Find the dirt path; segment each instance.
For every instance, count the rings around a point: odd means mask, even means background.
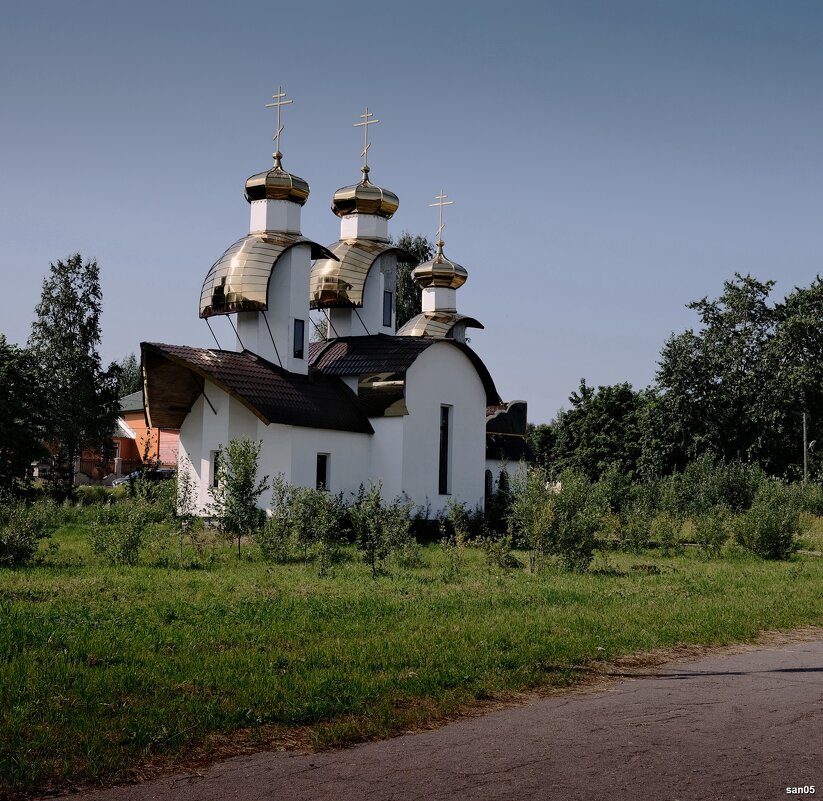
[[[173,776],[142,784],[69,796],[75,801],[280,801],[328,799],[339,801],[432,799],[505,801],[509,799],[541,799],[630,801],[766,801],[804,796],[786,789],[814,785],[816,793],[807,797],[823,796],[823,632],[817,631],[812,639],[774,640],[767,646],[737,648],[650,668],[635,667],[633,675],[586,690],[533,699],[525,704],[458,721],[434,730],[342,750],[317,754],[263,753],[233,758],[199,772]]]

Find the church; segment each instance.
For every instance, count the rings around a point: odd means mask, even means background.
[[[235,438],[262,442],[258,473],[272,477],[280,474],[291,484],[347,494],[380,481],[384,498],[404,497],[433,517],[451,500],[481,509],[507,462],[514,466],[527,455],[525,401],[503,402],[483,361],[466,343],[466,328],[484,328],[478,321],[457,311],[457,291],[469,277],[466,269],[445,256],[442,236],[445,195],[437,195],[440,221],[434,258],[415,267],[411,275],[422,293],[422,312],[396,329],[397,264],[413,258],[392,244],[387,224],[399,207],[398,195],[371,182],[368,163],[370,112],[361,115],[365,139],[360,182],[335,191],[330,208],[340,220],[340,240],[325,247],[301,234],[301,211],[310,194],[308,182],[282,167],[280,109],[289,103],[281,89],[273,99],[278,114],[272,168],[246,179],[245,196],[250,208],[249,233],[231,245],[209,270],[201,288],[199,317],[228,315],[237,337],[234,351],[144,342],[141,346],[147,423],[154,428],[179,429],[179,458],[195,479],[199,511],[205,515],[214,483],[217,452]],[[324,314],[326,339],[309,343],[310,311]]]

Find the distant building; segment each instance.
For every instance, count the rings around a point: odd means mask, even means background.
[[[474,507],[481,506],[499,474],[503,461],[525,456],[525,402],[504,405],[486,366],[465,341],[466,327],[483,327],[476,319],[457,313],[456,292],[469,276],[466,269],[445,257],[441,235],[444,195],[438,197],[441,219],[435,258],[415,268],[413,275],[423,294],[422,313],[395,331],[396,261],[404,256],[390,241],[388,223],[400,204],[396,194],[371,183],[365,159],[360,182],[334,192],[331,209],[340,219],[340,240],[325,247],[301,235],[301,211],[310,194],[307,182],[283,169],[279,141],[273,167],[246,180],[245,195],[250,207],[250,233],[231,245],[208,272],[200,296],[200,318],[231,314],[237,335],[233,351],[142,342],[147,424],[154,429],[179,429],[179,459],[192,465],[201,511],[206,512],[215,478],[215,457],[221,445],[242,437],[262,441],[260,474],[283,475],[291,484],[355,493],[361,484],[382,483],[384,497],[405,496],[434,515],[451,499]],[[328,321],[328,339],[309,344],[310,309],[322,310]],[[487,416],[491,433],[487,444]]]

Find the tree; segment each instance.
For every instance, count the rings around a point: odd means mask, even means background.
[[[123,358],[118,364],[119,369],[118,382],[118,396],[121,398],[125,396],[142,390],[143,386],[143,381],[141,368],[134,351]]]
[[[670,438],[681,461],[688,461],[704,453],[710,453],[727,460],[753,460],[768,461],[768,449],[764,447],[770,426],[770,409],[773,399],[763,390],[773,376],[769,345],[774,336],[778,315],[768,300],[774,281],[761,282],[749,275],[735,274],[734,280],[724,282],[724,292],[715,300],[702,299],[687,305],[698,312],[702,328],[674,335],[664,345],[657,375],[658,385],[665,395],[664,414]]]
[[[420,289],[415,283],[411,274],[415,266],[431,259],[434,253],[434,247],[425,236],[419,235],[414,236],[404,231],[395,244],[399,248],[407,251],[415,257],[415,262],[398,262],[397,269],[396,308],[396,324],[398,329],[422,310],[422,298]]]
[[[217,485],[211,489],[215,514],[223,531],[237,541],[237,556],[241,558],[241,541],[243,537],[251,537],[259,530],[266,516],[258,506],[258,499],[269,485],[268,475],[258,481],[257,476],[259,456],[262,446],[262,441],[254,442],[246,438],[230,441],[228,447],[221,447],[218,454],[216,470],[217,476]]]
[[[19,480],[25,477],[32,462],[38,459],[46,453],[42,443],[42,423],[40,415],[35,364],[30,352],[8,343],[4,335],[0,333],[0,493],[13,490]]]
[[[649,399],[649,390],[634,391],[629,383],[592,388],[582,379],[578,390],[570,395],[571,408],[560,412],[552,426],[554,441],[551,445],[551,467],[554,472],[570,469],[580,472],[593,482],[597,480],[611,467],[628,476],[635,476],[642,451],[642,411]]]
[[[72,464],[85,450],[95,450],[105,458],[113,448],[112,434],[119,411],[117,384],[118,366],[114,364],[103,370],[98,352],[102,303],[98,264],[93,260],[85,262],[78,252],[67,259],[51,265],[50,274],[45,280],[28,344],[37,363],[45,438],[57,451],[57,476],[70,491],[73,478]]]

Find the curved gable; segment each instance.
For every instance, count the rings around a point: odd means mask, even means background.
[[[231,245],[211,268],[202,285],[199,314],[201,318],[244,311],[265,311],[268,307],[267,295],[269,282],[277,262],[285,252],[300,244],[310,245],[312,258],[337,259],[326,247],[298,234],[258,232],[248,235]]]

